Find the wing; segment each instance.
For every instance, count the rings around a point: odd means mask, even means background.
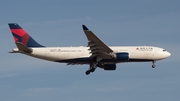
[[[88,47],[91,47],[88,49],[92,52],[89,53],[93,54],[91,56],[92,58],[97,57],[103,59],[110,59],[112,55],[109,54],[113,53],[113,50],[111,49],[102,41],[91,31],[84,25],[82,25],[84,32],[89,42],[88,43]]]

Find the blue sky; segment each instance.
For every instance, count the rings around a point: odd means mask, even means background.
[[[6,0],[0,0],[0,31],[1,35],[0,40],[1,45],[0,60],[0,101],[60,101],[104,101],[115,100],[130,101],[134,100],[159,101],[179,101],[180,86],[180,64],[179,66],[180,50],[180,18],[180,0],[113,0],[75,0],[40,0],[36,1],[24,0],[18,0],[14,1]],[[131,63],[117,64],[117,71],[105,71],[101,69],[98,69],[87,77],[84,72],[88,69],[88,65],[67,66],[64,64],[55,63],[33,58],[19,54],[10,54],[8,53],[15,45],[7,23],[16,22],[28,32],[38,42],[46,46],[87,46],[87,40],[82,30],[81,24],[84,24],[98,36],[108,45],[118,46],[123,45],[148,45],[162,47],[172,53],[171,57],[162,61],[157,62],[155,70],[151,68],[151,63]]]

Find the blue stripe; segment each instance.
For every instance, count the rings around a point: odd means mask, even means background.
[[[33,38],[29,36],[29,41],[28,39],[27,47],[45,47],[36,42]]]
[[[9,23],[10,30],[11,29],[22,29],[18,24],[14,23]]]
[[[22,37],[12,32],[13,36],[17,38],[19,43],[20,41],[22,44]]]
[[[122,60],[110,59],[103,59],[99,62],[112,62],[116,63],[121,62],[150,62],[154,60],[151,59],[130,59],[127,61]],[[81,62],[85,62],[89,63],[96,62],[96,59],[91,60],[89,57],[85,57],[87,58],[78,58],[72,59],[62,60],[58,60],[54,62],[61,62],[62,63],[63,62],[65,63],[78,62],[76,63]]]

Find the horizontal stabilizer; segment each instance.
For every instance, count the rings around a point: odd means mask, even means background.
[[[30,48],[29,48],[20,42],[15,42],[19,50],[27,53],[32,53],[32,49]]]
[[[20,52],[12,51],[10,52],[7,53],[18,53]]]

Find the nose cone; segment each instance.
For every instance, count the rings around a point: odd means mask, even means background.
[[[171,53],[169,52],[167,52],[167,57],[171,56]]]
[[[171,56],[171,53],[167,51],[159,51],[157,54],[156,59],[159,60],[165,59]]]
[[[164,59],[169,57],[170,56],[172,55],[168,52],[164,52],[163,57]]]

